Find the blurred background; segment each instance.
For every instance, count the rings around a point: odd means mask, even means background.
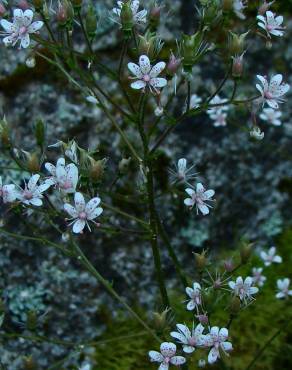
[[[288,319],[282,303],[274,300],[275,278],[288,276],[291,264],[292,230],[291,212],[292,200],[292,117],[291,91],[286,103],[281,105],[282,125],[277,127],[259,119],[258,124],[265,133],[264,141],[253,142],[249,137],[250,115],[246,109],[229,109],[226,127],[214,127],[206,113],[184,121],[159,150],[155,169],[160,212],[182,264],[191,275],[194,268],[192,253],[207,249],[210,255],[223,260],[227,255],[235,254],[243,240],[254,242],[256,249],[276,245],[285,262],[286,268],[279,266],[268,271],[268,282],[263,293],[252,307],[247,308],[234,325],[234,351],[226,369],[244,370],[269,333]],[[76,263],[52,249],[22,240],[16,240],[0,234],[0,288],[7,317],[1,330],[0,363],[4,369],[17,370],[29,366],[38,369],[75,369],[90,362],[92,370],[123,370],[150,369],[146,353],[154,344],[131,319],[127,317],[90,275]],[[34,69],[26,68],[27,52],[0,47],[0,114],[5,116],[10,125],[14,143],[32,154],[36,149],[34,126],[40,117],[46,124],[48,144],[75,139],[82,148],[98,149],[97,159],[108,158],[103,180],[96,190],[103,199],[107,199],[110,184],[117,173],[120,159],[130,157],[108,120],[98,108],[88,103],[54,68],[38,58]],[[146,317],[152,317],[151,312],[159,309],[150,247],[147,242],[127,233],[107,235],[97,231],[93,234],[80,237],[80,244],[96,267],[113,282],[116,289]],[[265,40],[254,35],[248,38],[243,80],[237,97],[256,95],[256,75],[284,74],[284,80],[292,86],[292,26],[291,15],[292,1],[275,1],[272,10],[284,16],[284,23],[287,27],[285,37],[275,39],[271,49],[265,47]],[[180,157],[185,157],[190,164],[194,164],[199,180],[216,191],[216,203],[209,217],[199,217],[193,212],[188,212],[183,204],[183,195],[170,187],[168,167],[173,167]],[[165,0],[159,33],[166,43],[160,58],[167,60],[171,49],[175,52],[175,39],[180,37],[181,31],[192,34],[196,26],[195,0]],[[223,44],[227,36],[214,29],[214,39],[208,42],[219,42],[219,48],[209,54],[193,70],[193,93],[205,98],[216,89],[225,74],[226,58]],[[107,65],[116,68],[114,61],[119,59],[121,41],[118,27],[109,18],[109,11],[115,4],[109,1],[93,1],[99,18],[97,35],[94,49]],[[254,367],[259,370],[291,370],[292,330],[290,326],[273,343]],[[135,189],[139,189],[139,176],[130,165],[129,171],[115,185],[114,205],[138,214],[143,201]],[[187,320],[182,303],[184,298],[165,248],[162,244],[161,249],[169,289],[181,320]],[[41,341],[35,342],[7,335],[11,333],[32,334],[28,326],[31,320],[35,320],[35,335],[47,336],[77,343],[100,340],[102,344],[79,347]],[[27,223],[37,222],[37,216],[9,215],[1,204],[0,215],[7,228],[19,234],[27,232]],[[17,169],[2,150],[0,156],[0,174],[4,180],[20,182],[25,174]],[[116,85],[101,74],[97,77],[116,100],[122,102]],[[109,225],[128,227],[130,222],[108,213],[105,218]],[[178,94],[173,102],[172,111],[178,115],[185,103],[185,94]],[[235,17],[229,22],[239,33],[245,33],[249,24]],[[39,228],[54,240],[60,241],[60,237],[43,221]],[[257,2],[250,1],[246,17],[256,17]],[[48,160],[53,161],[61,155],[59,150],[51,147],[48,151]],[[84,50],[83,38],[76,32],[75,39],[79,49]],[[128,201],[118,196],[131,194],[134,190],[138,198]],[[230,96],[231,85],[227,83],[220,97]],[[111,342],[112,338],[126,336],[137,333],[134,338]],[[134,143],[138,140],[134,131],[128,126],[128,132]],[[256,255],[246,270],[246,275],[258,261]],[[149,125],[153,119],[154,104],[149,109]],[[57,220],[65,232],[66,226],[63,220]],[[161,123],[157,135],[165,126]],[[130,50],[128,58],[134,57]]]

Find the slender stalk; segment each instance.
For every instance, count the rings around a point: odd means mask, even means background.
[[[158,230],[161,236],[161,237],[167,248],[170,256],[173,262],[181,281],[184,287],[188,287],[187,280],[187,279],[183,272],[182,268],[173,248],[168,237],[167,233],[164,228],[163,224],[159,217],[159,216],[156,211],[156,218],[157,222]]]
[[[108,292],[111,295],[138,321],[145,329],[149,334],[159,342],[161,342],[161,340],[155,333],[137,314],[124,300],[113,288],[111,283],[106,280],[95,268],[87,258],[83,252],[77,244],[73,240],[72,244],[76,250],[78,259],[85,268],[99,281]]]
[[[187,81],[187,113],[190,109],[191,99],[191,82],[189,81]]]
[[[80,10],[79,10],[77,14],[78,15],[78,19],[80,23],[81,28],[84,35],[87,46],[90,53],[90,54],[94,55],[94,54],[89,38],[86,30],[84,25]]]
[[[162,269],[160,253],[158,245],[158,241],[157,236],[158,233],[156,216],[154,198],[154,184],[153,173],[152,160],[150,155],[149,157],[149,150],[147,137],[145,133],[144,126],[144,118],[146,98],[145,94],[142,94],[140,99],[139,106],[139,119],[138,128],[141,139],[143,144],[144,158],[144,169],[146,176],[146,183],[148,202],[149,221],[150,229],[150,240],[153,256],[156,274],[163,306],[165,309],[170,306]]]
[[[144,228],[148,229],[149,227],[148,223],[138,218],[123,211],[117,208],[103,202],[102,205],[103,207],[112,211],[116,213],[120,214],[125,217],[134,221],[135,221],[143,226]]]

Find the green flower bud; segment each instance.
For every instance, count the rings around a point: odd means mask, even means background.
[[[44,0],[33,0],[32,2],[36,10],[37,11],[41,10],[44,3]]]
[[[237,315],[239,312],[241,308],[241,302],[239,298],[240,297],[234,296],[233,296],[230,303],[230,313],[233,315]]]
[[[43,147],[45,142],[45,131],[46,131],[44,123],[40,118],[36,123],[35,126],[35,136],[37,144],[38,145],[41,147]]]
[[[11,148],[10,134],[9,131],[8,124],[5,117],[0,121],[0,140],[3,147],[7,149]]]
[[[94,7],[93,8],[92,2],[89,6],[86,16],[85,21],[86,30],[90,38],[92,38],[95,36],[97,28],[97,19]]]
[[[120,16],[122,27],[122,29],[126,37],[130,36],[134,25],[133,18],[133,13],[131,8],[131,4],[130,2],[126,2],[124,3],[123,3]]]
[[[102,179],[105,167],[106,161],[106,159],[98,160],[97,161],[90,157],[89,156],[90,164],[89,173],[89,177],[95,182],[99,181]]]
[[[240,250],[241,262],[242,264],[246,264],[250,258],[251,257],[253,244],[251,243],[244,243]]]
[[[244,33],[245,34],[238,35],[230,31],[229,34],[229,38],[228,47],[230,55],[234,56],[235,55],[242,55],[245,49],[245,39],[248,34],[248,32]]]
[[[73,8],[79,11],[81,9],[83,0],[71,0],[71,1]]]
[[[183,35],[181,44],[181,48],[183,61],[183,65],[185,72],[191,72],[193,66],[196,62],[205,52],[207,50],[206,45],[204,45],[202,37],[202,33],[198,32],[193,35],[189,36],[190,35]]]
[[[40,167],[39,158],[40,158],[39,153],[35,152],[31,154],[26,152],[25,152],[27,159],[26,166],[29,172],[33,173],[37,173],[39,171]]]
[[[170,308],[166,308],[163,312],[154,312],[153,315],[153,324],[156,330],[161,332],[162,331],[168,326],[168,315],[170,311]]]
[[[233,4],[234,0],[222,0],[222,7],[223,11],[231,11],[233,8]]]
[[[30,310],[27,314],[26,322],[26,326],[28,330],[33,331],[35,331],[37,327],[38,323],[38,317],[36,311],[32,310]]]
[[[206,251],[204,251],[200,254],[196,253],[194,253],[196,266],[197,267],[199,271],[203,271],[205,268],[207,264],[206,253]]]
[[[128,171],[129,166],[131,161],[131,157],[127,158],[124,158],[120,161],[118,166],[119,170],[120,173],[122,174],[126,174]]]
[[[156,5],[150,10],[149,22],[152,29],[157,29],[159,25],[160,21],[161,11],[161,7],[160,7]]]

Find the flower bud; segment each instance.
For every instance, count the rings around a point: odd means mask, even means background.
[[[187,35],[183,35],[181,47],[182,53],[184,72],[191,72],[193,66],[199,58],[204,53],[206,49],[203,45],[202,32],[198,32],[191,36]]]
[[[139,55],[148,55],[148,56],[150,60],[154,59],[155,55],[154,50],[155,52],[155,42],[156,36],[149,37],[150,33],[146,33],[146,35],[145,36],[139,35],[138,38],[138,51]]]
[[[127,158],[124,158],[120,161],[118,166],[119,170],[120,173],[122,174],[126,174],[128,171],[129,166],[131,161],[131,157]]]
[[[198,362],[198,367],[200,368],[204,368],[206,365],[207,364],[205,359],[200,359]]]
[[[198,320],[203,326],[208,325],[209,321],[207,314],[199,314],[201,315],[197,315],[196,317]]]
[[[61,239],[63,243],[67,243],[70,239],[70,234],[68,232],[64,232],[63,234],[62,232]]]
[[[157,5],[156,5],[150,10],[149,21],[150,25],[153,29],[157,29],[158,25],[159,27],[161,12],[161,7]]]
[[[37,173],[38,172],[40,168],[39,157],[40,157],[38,153],[34,152],[35,153],[29,154],[27,156],[27,161],[26,165],[29,172],[33,173]]]
[[[56,15],[57,21],[60,26],[64,26],[73,19],[74,11],[71,3],[70,3],[66,0],[62,0],[62,3],[60,0],[58,7]]]
[[[26,325],[27,329],[31,331],[35,331],[37,327],[38,321],[38,317],[36,311],[32,310],[31,310],[27,312]]]
[[[3,17],[6,12],[6,9],[2,3],[0,3],[0,17]]]
[[[252,248],[253,244],[251,243],[244,243],[242,247],[241,248],[240,252],[241,262],[242,264],[246,264],[250,258],[252,253]]]
[[[10,135],[9,131],[8,124],[5,117],[1,120],[0,121],[0,138],[1,144],[2,144],[4,148],[9,149],[11,146]]]
[[[72,5],[74,9],[79,10],[81,9],[83,0],[71,0]]]
[[[30,7],[30,6],[26,0],[19,0],[17,4],[18,8],[19,8],[24,11],[31,8]]]
[[[41,147],[43,147],[45,140],[45,127],[44,122],[40,119],[36,122],[35,127],[35,136],[37,144],[38,145]]]
[[[206,268],[207,262],[206,255],[206,251],[204,251],[200,254],[198,253],[194,253],[196,266],[200,272],[201,271],[204,270],[205,266]]]
[[[250,132],[250,136],[255,140],[260,141],[264,139],[264,132],[262,132],[260,128],[258,126],[254,126],[252,130]]]
[[[163,115],[164,111],[163,107],[159,106],[157,106],[154,111],[155,116],[157,117],[161,117]]]
[[[234,267],[234,263],[232,259],[227,259],[229,260],[225,260],[224,263],[224,267],[227,272],[232,272],[235,266]]]
[[[44,3],[44,0],[32,0],[32,2],[36,10],[37,11],[41,10],[42,7]]]
[[[23,362],[24,370],[37,370],[37,365],[33,359],[32,356],[27,356],[29,357],[24,357]]]
[[[222,7],[223,11],[231,11],[233,8],[233,4],[234,0],[222,0]]]
[[[268,10],[269,10],[271,6],[274,2],[274,1],[267,3],[266,0],[264,0],[263,4],[261,4],[258,10],[258,14],[261,15],[265,15]]]
[[[36,61],[34,56],[30,56],[26,59],[25,63],[28,68],[34,68],[36,64]]]
[[[239,298],[240,297],[234,296],[233,296],[230,303],[230,311],[232,315],[237,315],[241,308],[241,302]]]
[[[130,1],[129,2],[125,2],[123,3],[121,11],[120,16],[122,27],[122,29],[126,37],[128,37],[131,35],[132,29],[134,25],[133,20],[133,14]]]
[[[265,44],[267,50],[271,50],[272,48],[272,44],[271,40],[267,40],[266,42],[266,46]]]
[[[92,158],[90,156],[91,167],[90,165],[89,173],[89,177],[95,182],[100,181],[103,175],[106,162],[106,159],[104,159],[96,161]]]
[[[244,53],[243,53],[239,56],[232,57],[233,61],[232,68],[232,76],[235,78],[240,78],[242,76],[243,70],[243,59]]]
[[[175,75],[177,72],[181,64],[181,60],[182,61],[180,58],[176,58],[174,54],[171,52],[170,58],[166,68],[167,72],[171,75]]]
[[[168,325],[168,313],[170,312],[170,308],[166,308],[163,312],[154,312],[153,315],[153,322],[154,326],[157,331],[163,331]]]
[[[85,21],[86,30],[90,38],[92,38],[95,36],[97,28],[97,19],[96,15],[95,10],[92,3],[90,3],[86,16]]]
[[[242,55],[243,52],[244,54],[245,44],[245,39],[249,32],[243,33],[245,34],[238,35],[230,31],[229,34],[229,38],[228,45],[229,51],[231,55]]]

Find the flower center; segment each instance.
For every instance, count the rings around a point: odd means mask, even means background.
[[[72,186],[72,182],[70,180],[66,180],[62,187],[62,188],[66,190],[71,188]]]
[[[188,341],[189,345],[191,346],[195,346],[196,342],[196,341],[194,337],[190,337]]]
[[[20,27],[19,31],[19,35],[25,35],[23,34],[27,33],[27,28],[25,26],[21,26],[23,27]]]
[[[23,195],[26,200],[29,200],[33,198],[33,196],[32,192],[31,192],[27,190],[25,190]]]
[[[80,213],[79,216],[80,219],[85,220],[87,217],[86,213],[84,211]]]
[[[265,92],[265,97],[268,99],[272,99],[273,97],[273,95],[268,91]]]
[[[148,82],[149,82],[151,78],[149,78],[151,77],[147,74],[143,76],[143,81],[147,83]]]

